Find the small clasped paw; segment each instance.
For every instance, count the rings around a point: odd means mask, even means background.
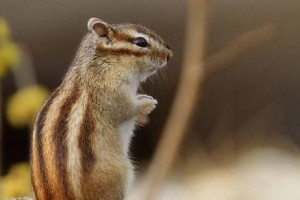
[[[140,94],[142,95],[137,95],[137,99],[138,109],[140,114],[148,114],[155,109],[158,102],[153,97],[146,95]]]

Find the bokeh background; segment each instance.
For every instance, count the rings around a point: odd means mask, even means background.
[[[300,61],[299,57],[300,47],[300,1],[296,0],[249,0],[245,1],[231,0],[208,0],[205,58],[208,58],[225,48],[236,38],[243,34],[266,25],[274,25],[278,31],[278,37],[239,56],[227,67],[218,69],[206,76],[199,93],[199,100],[186,137],[169,180],[156,199],[188,199],[187,194],[192,195],[191,199],[300,199],[300,163],[299,151],[300,139],[300,95],[299,91],[300,79]],[[0,0],[0,15],[6,22],[10,32],[7,38],[17,46],[15,62],[9,63],[10,68],[1,76],[2,109],[1,172],[2,198],[17,195],[27,195],[29,189],[24,191],[6,185],[18,185],[9,176],[13,177],[26,176],[28,157],[32,115],[33,111],[50,92],[59,85],[74,57],[78,44],[85,33],[87,20],[91,17],[98,17],[110,23],[132,22],[142,24],[160,34],[173,50],[174,55],[165,71],[143,87],[146,93],[158,99],[159,105],[151,115],[148,125],[138,129],[131,148],[132,157],[140,174],[150,161],[168,115],[175,93],[182,66],[182,59],[185,52],[184,46],[186,18],[188,10],[187,2],[182,0],[151,0],[99,1],[94,0],[84,1],[75,0],[71,1],[36,1],[32,0],[14,1]],[[12,111],[8,108],[14,95],[21,91]],[[29,119],[23,122],[22,117]],[[36,86],[28,89],[31,84]],[[23,186],[29,183],[25,180]]]

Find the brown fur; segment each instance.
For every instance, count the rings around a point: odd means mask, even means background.
[[[66,134],[68,134],[68,120],[69,116],[71,113],[71,109],[74,105],[78,99],[80,94],[76,85],[74,85],[73,89],[70,94],[65,101],[61,106],[59,110],[60,115],[56,121],[56,122],[55,126],[53,130],[52,139],[56,145],[54,146],[56,161],[55,159],[57,177],[59,177],[59,186],[61,189],[61,193],[59,196],[66,200],[70,199],[74,199],[74,195],[70,188],[68,183],[69,183],[66,164],[65,160],[67,160],[67,149]]]
[[[48,181],[45,174],[45,171],[42,170],[45,169],[45,160],[43,156],[42,155],[43,150],[42,135],[41,133],[43,129],[45,121],[45,118],[52,103],[58,94],[59,90],[55,90],[43,107],[40,112],[37,118],[34,131],[33,132],[32,150],[31,157],[32,155],[31,170],[32,174],[31,178],[33,187],[33,190],[36,195],[39,193],[39,196],[42,196],[44,200],[45,199],[50,199],[53,197],[52,196],[49,190],[46,189],[49,187]]]
[[[93,200],[97,199],[110,200],[121,200],[125,197],[133,171],[133,167],[127,155],[128,145],[132,132],[134,121],[139,114],[147,114],[155,108],[156,101],[152,98],[148,97],[137,98],[136,93],[139,82],[149,75],[149,66],[152,70],[158,68],[165,64],[167,59],[172,53],[166,46],[165,42],[157,35],[151,31],[141,26],[132,24],[112,25],[93,19],[92,27],[88,28],[92,31],[84,37],[72,66],[63,82],[44,105],[36,121],[33,133],[31,157],[32,167],[31,174],[33,192],[36,200],[85,200]],[[149,41],[149,47],[142,49],[134,45],[132,41],[136,34],[143,34]],[[94,26],[94,22],[102,24],[99,26]],[[93,31],[93,27],[98,27],[97,31]],[[98,30],[100,28],[107,28],[107,30]]]
[[[78,147],[80,151],[81,155],[81,163],[85,163],[83,164],[81,173],[82,175],[82,182],[86,182],[86,177],[90,175],[92,170],[92,167],[95,161],[95,156],[92,148],[91,147],[92,139],[92,134],[97,134],[95,133],[96,127],[96,123],[97,123],[92,114],[92,110],[91,105],[87,105],[87,107],[84,116],[83,121],[80,128],[80,132],[85,133],[80,135],[78,141]]]

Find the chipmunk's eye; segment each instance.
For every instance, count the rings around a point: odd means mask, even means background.
[[[140,47],[144,47],[143,48],[148,46],[148,43],[146,39],[142,37],[138,37],[134,39],[133,42],[134,44]]]

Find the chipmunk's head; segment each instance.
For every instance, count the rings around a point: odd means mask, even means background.
[[[126,81],[126,78],[134,78],[139,80],[137,81],[143,81],[150,75],[156,72],[156,70],[166,65],[170,57],[172,57],[172,52],[163,39],[152,31],[142,26],[135,24],[109,24],[97,18],[91,18],[87,25],[89,32],[88,36],[94,39],[95,46],[93,59],[99,63],[99,67],[104,67],[106,72],[115,73],[111,77],[120,78]]]

